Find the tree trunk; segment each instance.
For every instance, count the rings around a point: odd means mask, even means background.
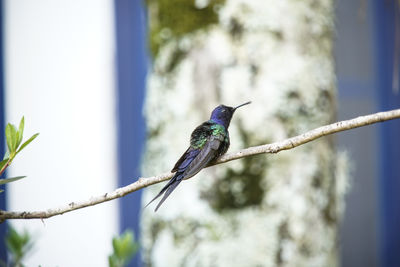
[[[332,47],[334,6],[331,0],[280,1],[258,0],[195,1],[179,0],[148,0],[150,28],[149,32],[151,49],[154,56],[153,69],[149,77],[145,112],[147,120],[148,140],[143,166],[144,177],[170,170],[188,146],[191,132],[196,126],[208,119],[213,108],[220,104],[232,106],[251,100],[252,104],[236,111],[230,127],[231,151],[251,146],[278,141],[335,120],[336,93]],[[272,155],[255,156],[205,169],[193,178],[180,184],[156,214],[153,205],[143,211],[142,222],[143,259],[147,266],[338,266],[337,234],[339,219],[344,207],[343,202],[347,179],[345,159],[336,152],[333,138],[324,138],[295,149]],[[143,199],[144,205],[159,191],[163,184],[147,189]]]

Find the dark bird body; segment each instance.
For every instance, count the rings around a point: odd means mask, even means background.
[[[209,120],[200,125],[191,133],[190,146],[177,162],[172,170],[175,174],[171,179],[162,189],[146,206],[147,206],[164,193],[163,197],[156,207],[155,212],[159,208],[166,199],[179,184],[182,180],[191,178],[210,163],[214,161],[222,155],[228,150],[230,143],[228,128],[233,114],[236,109],[244,105],[251,104],[248,102],[236,107],[232,107],[221,105],[214,109]]]

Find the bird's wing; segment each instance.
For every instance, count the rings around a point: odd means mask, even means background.
[[[181,157],[175,165],[172,171],[176,171],[177,172],[174,176],[162,189],[145,207],[164,194],[161,200],[156,207],[155,211],[159,210],[158,209],[166,199],[179,184],[183,179],[188,179],[196,174],[218,155],[218,151],[224,138],[218,135],[219,136],[211,136],[202,149],[194,149],[193,147],[189,147],[185,153]]]
[[[199,172],[202,169],[207,166],[208,163],[215,158],[218,154],[218,150],[223,140],[223,136],[217,135],[219,136],[211,136],[204,146],[198,154],[190,163],[187,167],[183,174],[183,179],[187,179],[193,176]]]
[[[195,149],[191,147],[190,146],[176,163],[174,167],[171,172],[176,172],[176,171],[185,169],[200,152],[200,149]]]
[[[210,136],[212,133],[210,129],[211,125],[209,121],[207,121],[195,128],[191,135],[190,145],[189,147],[176,163],[172,171],[173,172],[179,171],[183,171],[193,160],[200,152],[203,147],[203,145],[199,144],[198,141],[202,140],[206,141],[207,136]]]

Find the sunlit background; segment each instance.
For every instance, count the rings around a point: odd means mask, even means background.
[[[24,211],[44,210],[105,193],[135,181],[141,174],[141,155],[145,145],[145,121],[143,111],[146,92],[146,73],[151,71],[151,58],[147,43],[147,12],[144,1],[111,0],[2,0],[1,25],[2,64],[0,94],[0,133],[4,132],[5,123],[16,123],[25,115],[25,137],[40,131],[39,137],[19,155],[7,173],[8,176],[28,175],[25,179],[8,186],[1,196],[1,209]],[[399,147],[400,125],[399,120],[339,133],[336,140],[339,150],[346,150],[349,160],[351,179],[338,241],[341,266],[400,266],[400,180]],[[400,58],[400,40],[399,3],[394,0],[336,0],[334,53],[337,83],[337,121],[400,107],[400,94],[398,85]],[[141,190],[119,200],[76,211],[45,220],[23,220],[10,222],[18,229],[27,229],[34,237],[34,249],[25,262],[27,266],[108,266],[107,258],[112,250],[111,241],[113,236],[128,228],[133,229],[136,237],[140,236]],[[6,246],[0,241],[0,259],[6,259]],[[139,253],[128,266],[142,266]],[[0,235],[3,241],[6,231],[6,223],[2,223]],[[5,153],[4,138],[2,134],[0,153]],[[208,118],[199,115],[195,124]],[[182,153],[186,147],[178,147],[176,153]],[[191,129],[182,129],[187,134]],[[252,103],[257,106],[257,98]]]

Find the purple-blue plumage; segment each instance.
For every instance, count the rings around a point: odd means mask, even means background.
[[[209,120],[201,124],[192,132],[189,147],[177,162],[172,170],[175,174],[171,179],[162,189],[145,207],[146,207],[163,194],[165,194],[156,207],[156,212],[165,200],[179,184],[182,180],[191,178],[211,162],[214,161],[228,150],[230,142],[228,128],[233,114],[237,108],[251,103],[252,102],[247,102],[236,107],[232,107],[221,105],[214,109]]]

